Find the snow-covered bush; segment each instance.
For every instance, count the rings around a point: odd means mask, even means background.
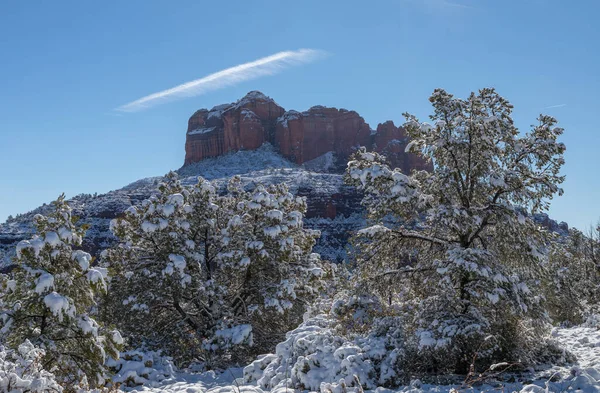
[[[308,319],[296,329],[288,333],[285,341],[277,345],[275,354],[263,355],[244,369],[244,379],[247,383],[256,381],[261,388],[274,389],[285,387],[304,390],[319,391],[323,384],[334,385],[359,386],[370,389],[380,386],[394,386],[401,377],[398,373],[404,354],[400,339],[401,335],[400,328],[389,320],[381,320],[369,335],[352,338],[339,334],[336,328],[337,320],[326,313]]]
[[[39,393],[62,392],[63,388],[57,382],[54,375],[42,367],[43,360],[45,356],[44,350],[35,347],[30,341],[26,340],[16,349],[8,349],[0,346],[0,391],[14,393]]]
[[[0,340],[10,348],[16,349],[27,339],[43,351],[43,364],[56,375],[61,384],[72,387],[85,380],[93,387],[104,385],[106,369],[104,363],[107,355],[118,357],[118,350],[122,341],[119,331],[108,331],[91,316],[96,304],[96,294],[106,291],[106,270],[93,265],[91,256],[86,252],[73,248],[81,244],[84,229],[76,226],[69,207],[62,196],[53,203],[54,211],[47,216],[38,215],[34,218],[38,234],[31,239],[18,243],[15,261],[16,266],[9,276],[3,276],[3,287],[0,297]]]
[[[411,140],[407,150],[434,162],[434,171],[416,171],[409,175],[388,167],[384,157],[361,149],[348,164],[347,180],[365,193],[364,202],[373,225],[358,232],[357,245],[361,250],[357,262],[358,293],[374,293],[404,321],[405,349],[410,355],[415,371],[466,373],[476,355],[481,368],[497,361],[534,362],[536,348],[542,340],[546,320],[537,286],[547,262],[545,233],[530,218],[532,213],[547,209],[554,194],[563,194],[559,186],[565,178],[559,174],[563,161],[564,145],[556,141],[563,131],[552,117],[541,115],[530,133],[521,136],[511,117],[512,105],[492,89],[483,89],[463,101],[438,88],[430,98],[434,108],[433,125],[419,122],[414,116],[407,114],[406,130]]]
[[[176,369],[172,362],[171,358],[163,356],[158,352],[152,351],[130,350],[121,353],[119,359],[108,358],[107,365],[114,374],[112,378],[112,382],[119,385],[131,387],[141,385],[148,387],[158,386],[162,382],[174,378]]]
[[[163,350],[180,364],[201,360],[211,367],[245,361],[256,354],[269,350],[284,337],[285,333],[299,323],[308,302],[317,295],[326,273],[318,255],[310,252],[319,233],[303,228],[303,216],[306,209],[305,199],[294,197],[283,184],[266,188],[260,185],[249,191],[243,190],[239,178],[231,179],[226,195],[219,195],[210,183],[201,178],[194,187],[183,187],[173,172],[159,188],[159,193],[143,203],[141,207],[129,209],[123,217],[112,222],[112,231],[120,238],[120,245],[103,253],[104,260],[117,273],[111,284],[111,297],[107,300],[105,311],[107,320],[115,320],[132,340],[133,345],[147,345],[151,348]]]

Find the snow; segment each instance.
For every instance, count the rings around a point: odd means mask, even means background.
[[[183,184],[197,181],[196,176],[200,175],[208,180],[217,179],[228,177],[238,174],[244,174],[256,171],[278,168],[295,168],[297,166],[276,153],[272,145],[266,143],[255,150],[242,150],[214,158],[209,158],[196,163],[185,166],[177,171],[184,178],[189,176],[189,181],[182,179]]]
[[[92,319],[86,316],[83,316],[78,319],[77,323],[78,327],[82,330],[84,334],[91,334],[95,337],[99,336],[98,335],[98,331],[99,325]]]
[[[36,282],[36,286],[34,290],[36,293],[41,294],[54,287],[54,277],[53,275],[46,272],[44,272],[37,278]]]
[[[50,310],[54,315],[58,317],[61,322],[64,315],[73,316],[75,313],[75,308],[68,299],[54,291],[44,297],[44,303]]]
[[[114,382],[124,384],[123,390],[167,392],[173,390],[164,389],[161,385],[174,382],[175,378],[175,368],[170,358],[160,356],[159,352],[146,352],[134,350],[123,352],[118,360],[108,358],[107,365],[117,371],[113,379]],[[135,386],[143,384],[144,385],[133,389],[127,386],[132,384]],[[151,388],[158,388],[156,391]]]
[[[218,372],[195,373],[187,370],[176,370],[168,360],[158,356],[133,351],[123,356],[131,360],[118,360],[123,365],[115,380],[125,381],[124,375],[128,375],[141,382],[145,381],[146,386],[122,387],[125,391],[156,393],[274,393],[318,391],[324,393],[360,393],[355,384],[355,374],[362,384],[369,384],[373,363],[361,361],[366,356],[380,356],[380,347],[372,344],[366,352],[355,344],[341,339],[328,328],[326,319],[316,318],[288,334],[287,340],[277,346],[276,354],[261,355],[252,363],[243,369],[234,368]],[[462,379],[455,379],[455,384],[444,382],[452,380],[451,376],[441,377],[438,384],[425,383],[413,378],[407,385],[394,389],[383,388],[373,385],[365,391],[376,393],[450,393],[467,392],[471,393],[508,392],[533,393],[600,393],[600,331],[594,327],[579,326],[571,328],[554,328],[553,333],[556,340],[577,357],[577,364],[549,367],[521,375],[515,374],[500,375],[499,381],[489,380],[471,386],[462,384]],[[305,383],[305,390],[293,388],[289,379],[296,379]],[[383,379],[391,377],[384,367],[380,372]],[[502,382],[515,378],[513,382]],[[134,352],[138,355],[131,359]]]
[[[186,262],[184,257],[180,255],[171,254],[169,255],[169,259],[173,264],[174,268],[178,270],[182,275],[186,266]]]
[[[162,206],[162,211],[164,215],[164,216],[168,217],[172,215],[175,211],[175,206],[172,204],[166,204]],[[165,228],[168,225],[164,225]],[[168,224],[168,223],[166,220],[165,222]]]
[[[212,127],[204,127],[193,130],[189,132],[188,131],[188,135],[204,134],[212,132],[217,128],[214,126]]]
[[[382,225],[373,225],[373,226],[362,229],[358,231],[359,236],[360,235],[364,235],[372,237],[378,234],[391,232],[392,231],[388,228]]]
[[[41,249],[44,247],[45,243],[39,236],[35,235],[31,240],[23,240],[18,243],[16,248],[16,252],[17,258],[22,258],[22,251],[29,248],[33,249],[35,256],[38,256]]]
[[[72,259],[77,261],[82,271],[87,271],[89,268],[91,261],[92,258],[90,254],[81,250],[77,250],[72,253]]]
[[[57,246],[61,243],[61,239],[57,233],[53,231],[50,231],[45,234],[44,238],[46,243],[50,244],[53,248]]]
[[[0,391],[14,393],[33,393],[62,392],[63,390],[55,379],[54,375],[48,371],[43,369],[39,361],[45,354],[44,350],[34,346],[30,341],[27,340],[20,345],[16,351],[0,347]]]
[[[180,193],[177,193],[170,195],[168,198],[169,203],[174,205],[177,206],[183,206],[185,201],[185,200],[184,196]]]
[[[94,268],[87,271],[86,276],[88,280],[90,283],[99,284],[102,288],[106,288],[106,283],[105,279],[107,278],[108,273],[107,269],[98,267]]]
[[[335,154],[332,150],[316,158],[306,162],[302,164],[303,168],[309,171],[318,172],[329,172],[336,169],[336,159]]]
[[[233,107],[234,104],[223,104],[214,107],[210,110],[207,116],[207,119],[216,118],[221,118],[224,112]]]
[[[277,105],[273,99],[258,91],[250,91],[247,95],[237,101],[232,107],[238,109],[256,100],[261,100],[276,104]]]
[[[234,345],[238,345],[250,341],[251,343],[252,335],[252,326],[248,324],[244,324],[229,328],[221,329],[216,331],[216,336],[221,338],[230,343]]]
[[[141,226],[142,230],[149,233],[156,231],[158,229],[158,225],[152,223],[148,221],[144,221]]]
[[[290,120],[294,120],[301,119],[303,115],[299,112],[294,110],[290,110],[285,112],[282,116],[277,119],[277,122],[283,125],[283,127],[288,128],[288,121]]]
[[[265,214],[268,218],[281,222],[283,219],[283,212],[279,210],[275,209],[269,211]]]
[[[240,113],[244,120],[255,120],[253,119],[259,120],[258,116],[251,110],[247,109],[242,109],[241,113]]]
[[[124,340],[118,330],[113,330],[111,333],[111,337],[114,342],[118,345],[122,345],[124,344]]]

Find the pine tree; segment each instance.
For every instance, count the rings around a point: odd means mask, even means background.
[[[433,172],[416,171],[409,175],[388,167],[383,156],[361,150],[348,165],[347,180],[365,192],[364,202],[375,225],[360,231],[361,251],[358,261],[362,284],[374,289],[390,303],[404,309],[408,333],[412,338],[417,358],[423,358],[422,368],[443,370],[449,363],[455,372],[466,373],[476,353],[482,364],[496,360],[533,362],[536,342],[543,332],[544,317],[539,298],[535,293],[535,285],[547,263],[545,248],[547,244],[544,234],[532,220],[529,214],[547,209],[551,198],[562,191],[559,186],[565,178],[559,174],[563,161],[564,145],[556,141],[563,131],[552,117],[541,115],[530,133],[521,136],[511,117],[512,105],[492,89],[487,88],[471,94],[465,101],[437,88],[429,99],[435,111],[431,117],[434,124],[421,123],[415,116],[407,114],[406,130],[411,140],[407,150],[434,162]]]
[[[15,262],[17,267],[11,272],[11,277],[4,277],[4,289],[1,295],[1,322],[0,336],[5,344],[16,350],[26,339],[43,351],[42,367],[53,372],[65,386],[86,385],[86,381],[92,386],[103,386],[106,371],[104,364],[106,355],[118,358],[118,350],[122,342],[119,331],[108,331],[92,317],[92,311],[96,306],[96,295],[106,290],[106,270],[92,265],[92,257],[88,253],[74,248],[81,245],[85,228],[76,227],[76,219],[62,194],[53,204],[53,211],[47,216],[38,215],[34,217],[37,233],[32,239],[18,243]]]
[[[112,297],[107,304],[107,318],[117,320],[135,345],[147,345],[156,349],[163,349],[181,363],[199,359],[213,366],[223,363],[240,362],[274,344],[294,324],[299,323],[304,304],[315,292],[311,284],[317,284],[322,273],[318,256],[310,253],[317,233],[302,228],[302,218],[306,207],[304,200],[292,197],[285,187],[277,186],[267,189],[259,185],[251,194],[242,190],[239,177],[231,180],[226,195],[219,195],[211,184],[202,178],[191,188],[182,187],[175,173],[170,173],[159,187],[159,193],[143,203],[141,207],[129,209],[124,217],[113,222],[111,227],[121,243],[104,254],[105,260],[118,274],[111,284]],[[267,316],[277,314],[277,321],[269,321]]]

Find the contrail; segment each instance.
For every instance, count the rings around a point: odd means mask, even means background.
[[[566,106],[568,104],[556,104],[558,105],[553,105],[545,107],[545,109],[557,108]]]
[[[126,112],[134,112],[146,109],[155,105],[179,98],[196,96],[226,87],[235,85],[241,82],[258,78],[264,76],[277,74],[287,68],[298,65],[312,62],[326,55],[324,51],[312,49],[301,49],[293,51],[284,51],[253,61],[219,71],[199,79],[188,82],[166,90],[151,94],[116,108],[117,111]]]

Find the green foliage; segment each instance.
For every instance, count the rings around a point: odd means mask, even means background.
[[[554,323],[567,324],[579,324],[585,321],[586,317],[594,313],[598,313],[598,306],[600,299],[600,226],[585,234],[576,229],[571,229],[567,237],[558,239],[551,244],[547,269],[548,273],[543,281],[543,293],[546,300],[545,304],[549,314]]]
[[[557,139],[563,131],[552,117],[541,115],[530,133],[521,136],[511,117],[512,105],[492,89],[483,89],[463,101],[438,88],[430,98],[434,111],[431,119],[435,124],[422,123],[414,116],[407,114],[406,130],[412,141],[406,149],[435,163],[433,172],[417,171],[409,175],[388,167],[383,156],[360,150],[348,164],[347,181],[365,192],[364,202],[374,225],[358,232],[357,243],[361,251],[357,259],[358,291],[374,291],[403,317],[407,339],[419,370],[425,371],[466,373],[474,356],[478,356],[481,366],[497,361],[535,362],[535,348],[544,333],[545,319],[537,284],[546,272],[548,235],[531,219],[531,214],[548,208],[550,198],[563,192],[559,187],[565,178],[559,174],[565,148]]]
[[[27,340],[44,351],[42,363],[44,368],[54,372],[62,383],[73,386],[86,379],[92,386],[102,386],[106,372],[104,365],[106,356],[117,357],[121,341],[119,331],[108,331],[91,317],[96,304],[96,296],[106,290],[106,270],[92,266],[93,261],[88,253],[73,248],[81,245],[84,229],[77,226],[63,195],[53,202],[54,210],[49,216],[36,215],[35,220],[37,234],[31,239],[20,242],[17,247],[16,266],[9,276],[3,276],[1,299],[0,337],[5,344],[16,349]]]
[[[107,320],[115,320],[135,345],[145,345],[165,351],[182,365],[194,360],[214,366],[243,362],[257,354],[273,348],[284,336],[287,331],[299,323],[306,305],[317,293],[323,271],[318,255],[310,253],[318,233],[303,228],[302,220],[306,207],[304,199],[293,197],[283,184],[266,188],[259,185],[249,192],[244,190],[238,177],[231,179],[226,195],[219,195],[210,183],[200,178],[198,184],[190,188],[182,187],[174,173],[170,173],[156,195],[112,223],[113,232],[120,238],[120,245],[104,252],[104,260],[117,273],[111,284],[111,295],[107,300],[105,310]]]

